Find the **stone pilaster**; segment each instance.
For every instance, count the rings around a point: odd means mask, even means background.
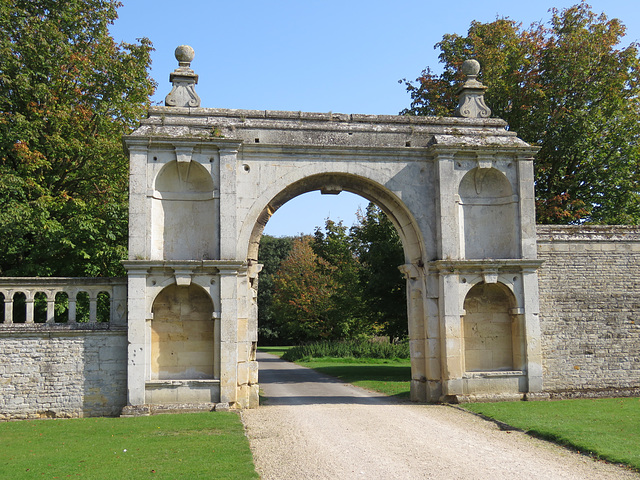
[[[542,364],[541,333],[539,313],[539,296],[537,268],[524,268],[522,272],[522,279],[524,295],[524,320],[526,361],[528,381],[528,391],[534,393],[542,391]]]
[[[149,365],[148,360],[147,321],[148,314],[147,309],[146,287],[147,277],[147,268],[137,268],[125,265],[128,269],[128,365],[127,369],[128,405],[145,405],[145,382],[148,376]]]
[[[147,218],[149,206],[147,202],[147,180],[146,176],[147,170],[147,157],[148,151],[147,149],[148,139],[139,139],[129,138],[126,140],[129,151],[130,164],[129,185],[129,259],[144,259],[148,258],[148,245]]]
[[[219,151],[220,159],[220,259],[225,260],[238,260],[237,243],[238,234],[237,227],[237,161],[238,145],[231,146],[221,146]]]
[[[439,279],[440,287],[440,341],[442,369],[443,396],[459,395],[463,393],[463,387],[462,378],[464,371],[463,361],[462,342],[463,337],[461,320],[459,282],[457,272],[447,272],[441,271]]]
[[[454,168],[454,152],[450,151],[437,152],[435,157],[436,165],[438,188],[436,200],[436,215],[438,250],[438,257],[444,259],[450,259],[459,258],[459,231],[457,210],[458,206],[454,199],[458,189],[458,183]]]
[[[237,399],[238,332],[238,266],[230,266],[226,267],[220,266],[220,369],[220,382],[221,402],[231,404],[236,403]]]
[[[535,259],[537,255],[536,234],[536,226],[534,180],[533,158],[534,150],[528,155],[518,156],[517,160],[518,178],[518,190],[519,206],[521,253],[521,258],[526,259]]]
[[[424,276],[421,268],[412,264],[407,264],[399,267],[400,271],[406,276],[408,327],[411,362],[411,373],[410,396],[412,401],[427,401],[427,377],[426,366],[428,351],[425,326],[425,318],[423,294],[424,290]]]

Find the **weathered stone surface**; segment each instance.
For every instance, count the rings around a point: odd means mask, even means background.
[[[63,327],[43,329],[44,325],[30,325],[26,328],[0,329],[0,365],[5,366],[0,371],[0,420],[23,418],[66,418],[90,416],[117,416],[126,403],[127,381],[126,363],[127,359],[127,343],[126,330],[113,331],[97,330],[71,330]]]
[[[558,396],[586,395],[605,396],[627,392],[637,394],[640,389],[640,319],[638,313],[640,306],[640,228],[607,226],[538,226],[538,257],[545,262],[540,270],[540,309],[542,336],[544,390]]]
[[[157,358],[164,358],[182,368],[193,363],[188,350],[198,346],[183,340],[183,349],[173,349],[172,330],[160,342],[160,319],[152,307],[173,284],[185,286],[194,280],[198,261],[213,261],[211,276],[218,289],[206,289],[220,318],[214,336],[213,379],[220,381],[219,401],[247,408],[257,404],[258,390],[254,358],[257,335],[256,273],[260,235],[271,214],[290,199],[315,189],[331,195],[346,191],[357,193],[381,206],[395,224],[406,251],[403,271],[407,277],[414,399],[434,400],[471,391],[482,382],[482,392],[505,388],[512,394],[540,390],[540,351],[536,270],[532,157],[537,150],[519,139],[501,120],[489,119],[487,107],[468,118],[411,117],[192,108],[180,107],[182,100],[170,107],[153,107],[138,129],[124,139],[130,152],[131,174],[130,260],[125,263],[136,286],[130,285],[129,343],[136,346],[129,359],[129,402],[141,404],[184,400],[180,395],[191,395],[192,391],[153,387]],[[498,313],[489,309],[471,322],[467,334],[460,328],[465,298],[472,286],[483,282],[499,284],[510,292],[506,306]],[[500,380],[490,376],[481,382],[465,379],[465,351],[470,369],[518,369],[530,382]],[[481,95],[474,105],[479,106],[484,88],[476,79],[475,63],[470,62],[461,96]],[[181,46],[178,70],[172,74],[172,81],[187,73],[193,50]],[[498,340],[491,340],[498,325],[516,314],[517,326],[501,329]],[[171,313],[177,321],[189,302],[177,301]],[[473,330],[483,331],[484,348],[473,346]],[[144,331],[153,331],[151,351]],[[454,261],[453,270],[437,262]],[[471,347],[465,350],[465,334]],[[176,81],[171,96],[177,95]]]

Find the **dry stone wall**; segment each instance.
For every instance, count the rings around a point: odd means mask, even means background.
[[[126,402],[127,388],[127,337],[126,326],[108,330],[99,326],[88,329],[73,329],[66,325],[23,325],[3,328],[0,333],[0,420],[13,419],[59,417],[106,416],[119,415]]]
[[[543,368],[543,387],[546,392],[559,396],[640,395],[640,319],[638,313],[640,306],[640,228],[611,226],[542,226],[538,225],[538,257],[545,262],[539,271],[540,304]]]

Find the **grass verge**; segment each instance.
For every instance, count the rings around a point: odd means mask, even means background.
[[[259,346],[258,350],[263,352],[268,353],[282,357],[283,354],[288,350],[294,347],[290,346]]]
[[[215,412],[128,418],[99,418],[25,421],[0,423],[0,436],[2,443],[0,458],[0,477],[13,479],[78,477],[88,479],[122,478],[133,479],[152,478],[165,479],[188,478],[244,479],[259,478],[254,469],[251,452],[239,416],[234,413]]]
[[[615,399],[578,399],[554,401],[512,402],[465,404],[463,408],[502,422],[542,438],[610,462],[626,464],[640,471],[640,398],[617,398]]]

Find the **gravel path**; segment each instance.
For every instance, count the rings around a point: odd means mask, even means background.
[[[243,411],[242,415],[258,472],[263,480],[348,479],[489,479],[493,480],[518,478],[555,479],[639,479],[640,475],[616,466],[594,461],[586,457],[517,432],[502,431],[492,423],[451,407],[402,403],[341,382],[308,369],[285,362],[274,356],[260,353],[260,383],[268,404],[257,409]]]

